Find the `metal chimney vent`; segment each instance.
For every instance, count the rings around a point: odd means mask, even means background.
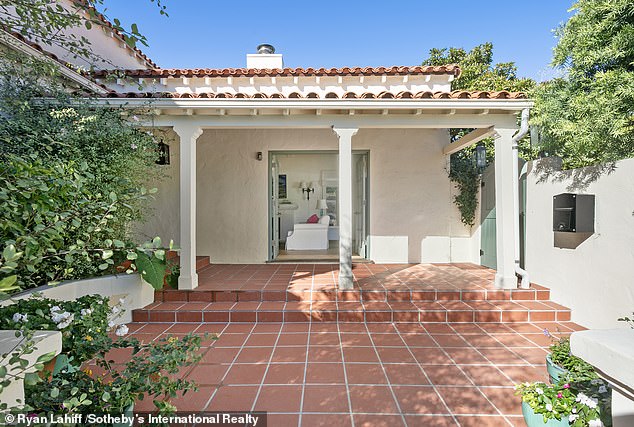
[[[260,54],[274,54],[275,52],[275,47],[269,44],[262,44],[257,47],[257,53]]]

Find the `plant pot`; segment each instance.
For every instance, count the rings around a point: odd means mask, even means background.
[[[129,418],[132,418],[134,414],[134,403],[125,409],[122,415],[124,415]],[[126,423],[114,423],[113,422],[112,427],[130,427],[130,424]]]
[[[552,362],[550,354],[546,356],[546,361],[547,371],[549,375],[551,384],[559,383],[560,377],[565,376],[568,372],[567,370],[559,366]]]
[[[542,414],[536,414],[527,402],[522,402],[522,413],[525,421],[528,427],[540,427],[544,426],[553,427],[569,427],[568,417],[564,417],[560,420],[554,419],[550,419],[546,422],[544,422]]]

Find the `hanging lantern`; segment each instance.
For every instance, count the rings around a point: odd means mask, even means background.
[[[486,154],[486,147],[482,144],[478,144],[475,149],[475,154],[474,152],[476,167],[481,171],[485,169],[487,165]]]
[[[158,145],[158,149],[159,157],[156,162],[156,164],[161,165],[169,165],[170,163],[170,154],[169,145],[164,143],[165,142],[161,139]]]

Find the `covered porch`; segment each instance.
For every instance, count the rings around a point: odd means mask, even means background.
[[[247,130],[252,131],[293,130],[302,131],[331,130],[332,144],[337,148],[339,197],[337,289],[352,290],[355,286],[355,277],[352,270],[353,242],[353,201],[352,192],[353,172],[352,153],[356,135],[361,131],[397,130],[446,132],[450,128],[475,129],[469,134],[450,145],[448,134],[445,143],[436,149],[436,155],[445,158],[446,168],[449,168],[449,155],[488,136],[496,136],[496,239],[497,271],[492,279],[496,289],[517,289],[516,265],[517,219],[513,213],[517,192],[514,178],[513,165],[517,148],[512,138],[518,130],[517,113],[531,107],[531,101],[506,95],[493,99],[469,99],[451,95],[444,99],[203,99],[188,98],[160,99],[149,101],[155,113],[154,125],[172,129],[178,138],[179,218],[180,275],[179,290],[196,289],[201,282],[196,267],[196,256],[209,253],[198,253],[201,242],[198,232],[200,225],[200,214],[197,210],[197,162],[206,161],[197,156],[197,147],[202,134],[211,138],[223,131]],[[439,262],[456,262],[451,254],[452,236],[448,235],[422,242],[409,242],[404,245],[428,245],[431,253],[450,253],[438,257]],[[385,245],[383,253],[391,252],[392,237],[376,236],[375,242],[370,241],[370,248]],[[144,99],[108,99],[109,104],[148,104]],[[427,205],[432,207],[436,203],[451,204],[451,198],[448,194],[445,200],[427,199]],[[384,148],[389,150],[389,142],[382,141]],[[425,257],[418,257],[415,262],[425,261]],[[467,250],[475,253],[475,248],[471,247]],[[475,255],[468,259],[474,263]]]

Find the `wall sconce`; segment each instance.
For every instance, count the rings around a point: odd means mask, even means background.
[[[319,199],[315,208],[320,210],[320,216],[323,216],[327,210],[328,208],[327,203],[325,199]]]
[[[170,152],[169,145],[165,144],[163,140],[161,139],[158,145],[158,152],[159,156],[155,163],[159,165],[170,165]]]
[[[314,190],[312,182],[307,183],[303,181],[300,183],[300,187],[302,191],[302,195],[303,193],[307,193],[307,200],[310,200],[310,194],[311,192],[314,193]]]
[[[263,153],[261,152],[257,152],[256,158],[258,161],[262,161],[263,157]]]
[[[480,173],[485,169],[487,165],[486,156],[486,147],[482,144],[478,144],[475,149],[474,155],[476,167]]]

